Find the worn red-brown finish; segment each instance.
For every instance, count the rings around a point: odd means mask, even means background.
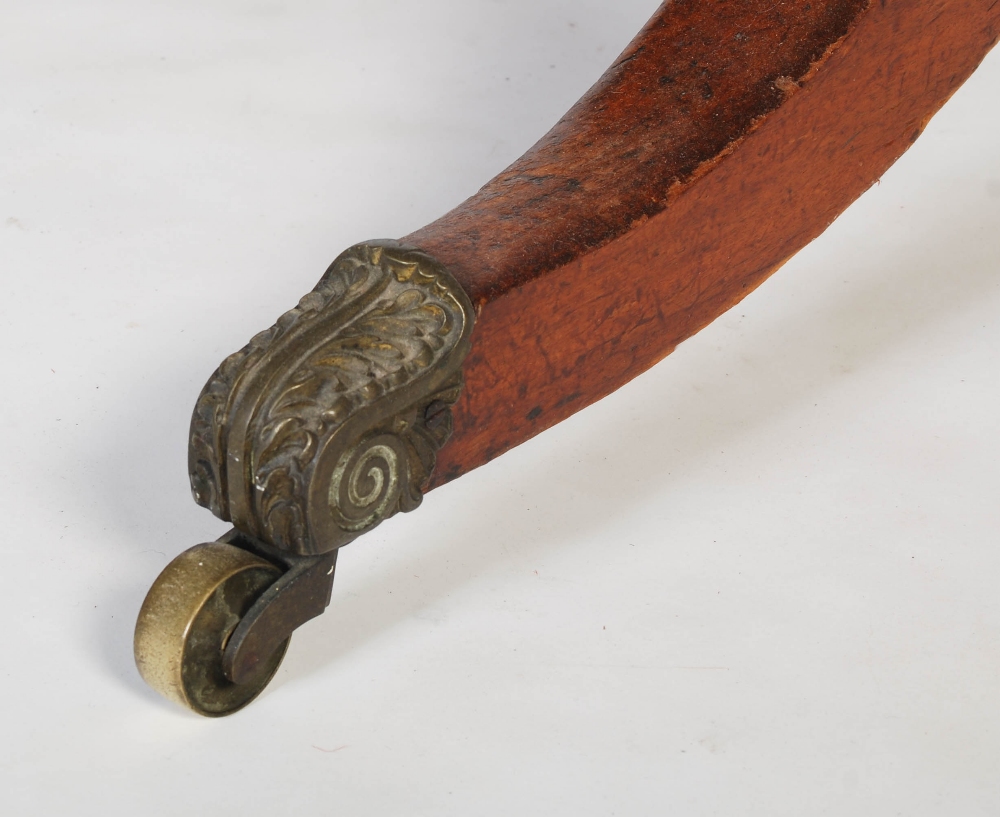
[[[453,272],[472,298],[478,314],[472,350],[465,365],[466,388],[455,410],[455,434],[441,453],[433,485],[438,485],[486,462],[620,387],[731,307],[828,226],[912,144],[931,117],[981,61],[1000,35],[1000,0],[787,0],[674,0],[665,4],[605,76],[529,153],[458,208],[404,240],[431,253]]]

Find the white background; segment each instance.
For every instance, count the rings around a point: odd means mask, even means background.
[[[357,240],[404,235],[448,210],[527,149],[607,67],[656,7],[655,0],[458,0],[321,2],[5,2],[0,7],[0,546],[0,809],[4,814],[699,815],[994,815],[1000,812],[1000,594],[1000,52],[989,59],[902,160],[831,229],[743,303],[630,386],[491,464],[428,496],[420,512],[395,519],[341,553],[332,608],[299,632],[274,684],[250,709],[225,720],[202,720],[160,700],[142,685],[131,660],[132,625],[146,589],[171,556],[226,529],[191,501],[186,478],[186,429],[197,392],[216,364],[309,290],[332,257]]]

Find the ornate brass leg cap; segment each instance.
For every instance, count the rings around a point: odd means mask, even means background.
[[[254,603],[282,574],[277,567],[244,550],[225,543],[215,542],[196,546],[179,555],[162,572],[152,586],[141,608],[135,631],[134,652],[137,667],[147,683],[166,697],[202,715],[216,717],[232,713],[251,702],[271,680],[283,657],[288,644],[287,639],[239,685],[226,679],[222,663],[223,651],[237,624]]]

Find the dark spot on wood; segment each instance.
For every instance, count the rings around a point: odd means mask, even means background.
[[[558,401],[555,406],[557,408],[561,408],[582,398],[583,394],[577,391],[565,396]]]

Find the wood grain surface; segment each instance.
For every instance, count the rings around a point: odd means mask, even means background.
[[[931,117],[977,66],[1000,36],[999,0],[819,0],[778,3],[767,0],[675,0],[665,4],[596,86],[528,153],[455,210],[403,240],[432,254],[452,271],[473,299],[478,315],[462,398],[455,408],[455,435],[441,453],[432,488],[475,468],[624,385],[743,298],[822,231],[915,141]]]

